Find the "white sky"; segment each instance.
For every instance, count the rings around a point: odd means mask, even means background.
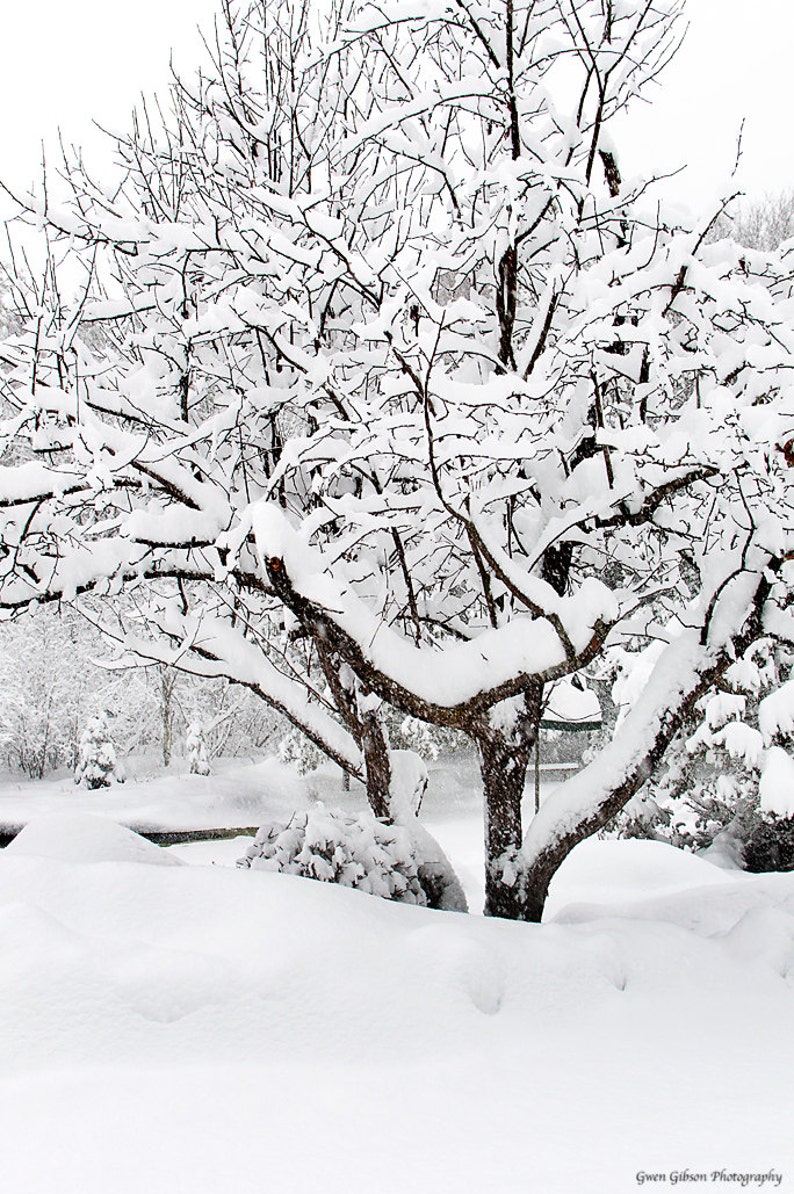
[[[643,109],[616,142],[624,175],[687,167],[686,173],[670,186],[676,197],[692,199],[698,206],[721,187],[733,164],[741,118],[746,117],[743,162],[739,182],[752,195],[794,186],[794,140],[790,129],[794,104],[794,70],[790,61],[794,29],[794,4],[789,0],[689,0],[690,31],[683,49],[662,80],[654,105]],[[91,148],[98,143],[90,119],[121,129],[141,90],[150,91],[167,81],[169,53],[173,46],[178,67],[187,72],[201,55],[197,24],[210,30],[216,0],[133,0],[133,4],[112,4],[105,0],[0,0],[0,177],[18,186],[29,182],[37,172],[41,139],[52,140],[59,124],[69,140]]]
[[[794,139],[791,128],[794,105],[794,72],[791,55],[794,38],[794,5],[791,0],[687,0],[688,34],[678,56],[661,78],[652,105],[644,105],[617,145],[625,174],[660,172],[686,165],[686,171],[670,186],[675,196],[701,203],[722,187],[735,162],[738,135],[744,118],[741,165],[736,179],[749,196],[794,188]]]

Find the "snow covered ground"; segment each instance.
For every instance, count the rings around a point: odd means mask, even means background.
[[[179,830],[257,825],[267,816],[276,816],[302,806],[308,798],[307,785],[292,770],[270,758],[254,763],[231,759],[216,762],[212,776],[191,775],[177,765],[167,771],[151,765],[151,760],[134,760],[126,783],[95,791],[74,785],[72,774],[63,772],[41,781],[7,780],[0,782],[0,826],[21,826],[35,816],[68,810],[105,816],[139,830]]]
[[[742,1188],[730,1175],[781,1173],[784,1189],[794,1183],[794,1141],[790,1132],[794,953],[794,875],[753,876],[724,870],[660,843],[588,841],[575,851],[555,881],[544,926],[517,925],[385,903],[353,891],[226,865],[241,853],[239,840],[161,849],[80,808],[59,813],[53,797],[49,816],[35,819],[0,857],[0,1126],[3,1194],[225,1194],[232,1191],[526,1194],[618,1194],[638,1188],[637,1173],[726,1173],[712,1188]],[[452,769],[437,777],[427,819],[477,900],[481,831],[468,780]],[[248,812],[289,802],[276,767],[218,776],[215,799],[249,799]],[[152,781],[170,817],[168,795],[200,805],[196,779]],[[141,783],[122,796],[141,810],[157,803]]]

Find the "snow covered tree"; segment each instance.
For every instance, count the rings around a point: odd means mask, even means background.
[[[200,722],[193,721],[188,728],[186,739],[186,748],[190,774],[209,775],[211,771],[203,727]]]
[[[703,698],[692,711],[648,785],[621,813],[614,828],[619,835],[645,837],[669,842],[684,849],[703,850],[753,871],[794,869],[794,657],[787,646],[762,638],[726,671],[716,691]],[[629,702],[636,687],[630,670],[616,684],[616,695]],[[648,665],[641,659],[630,661],[641,668]]]
[[[22,771],[32,779],[41,779],[50,770],[60,767],[75,768],[80,734],[88,710],[97,705],[116,706],[116,679],[89,662],[92,653],[100,654],[98,640],[85,620],[66,611],[60,615],[53,607],[20,616],[13,622],[0,625],[0,746],[8,766]],[[130,704],[134,704],[134,694],[128,689],[127,696]]]
[[[39,295],[24,333],[10,340],[0,493],[5,549],[0,599],[8,609],[38,599],[135,593],[136,614],[117,632],[139,656],[247,684],[351,774],[365,775],[374,813],[389,815],[394,776],[381,708],[467,735],[479,749],[485,806],[487,912],[517,919],[540,919],[551,878],[572,847],[605,824],[639,790],[694,707],[759,636],[790,636],[792,513],[794,317],[786,256],[707,241],[717,211],[687,226],[665,211],[646,180],[623,178],[609,125],[650,83],[676,48],[679,0],[403,0],[393,3],[246,0],[228,7],[213,72],[176,86],[162,128],[142,118],[118,148],[127,173],[115,188],[93,182],[79,158],[64,164],[72,195],[59,204],[32,197],[22,217],[48,230],[50,247],[85,265],[85,286],[70,306],[52,281]],[[547,801],[524,835],[521,804],[528,766],[552,686],[587,669],[616,643],[632,649],[652,636],[664,644],[649,682],[612,743]]]
[[[101,710],[89,720],[80,740],[78,760],[74,775],[76,785],[83,782],[90,791],[112,786],[113,782],[124,782],[124,772],[117,758],[115,747],[111,739],[107,714]]]
[[[738,198],[717,222],[711,236],[712,240],[730,236],[743,245],[754,249],[773,250],[794,237],[794,191],[790,189],[774,194],[767,194],[761,199],[749,202]]]
[[[313,743],[292,726],[279,741],[278,756],[281,761],[287,764],[292,764],[300,774],[305,774],[319,766],[323,759],[323,755]]]

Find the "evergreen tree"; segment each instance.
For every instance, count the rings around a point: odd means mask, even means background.
[[[200,722],[194,721],[190,725],[187,732],[186,745],[189,767],[190,774],[210,775],[210,767],[203,727]]]
[[[124,778],[123,771],[117,759],[115,747],[111,739],[107,714],[102,710],[89,720],[80,740],[78,761],[75,773],[75,783],[84,782],[89,791],[111,786],[114,781],[123,782]]]

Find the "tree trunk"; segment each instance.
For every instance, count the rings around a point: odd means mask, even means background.
[[[517,861],[522,842],[522,815],[521,806],[529,762],[537,729],[525,721],[508,736],[491,728],[478,739],[478,744],[485,805],[485,870],[486,886],[485,915],[517,920],[533,919],[526,912],[526,889]]]
[[[169,767],[171,761],[173,741],[174,710],[173,695],[177,676],[164,665],[160,665],[160,686],[162,729],[162,754],[164,767]]]
[[[370,807],[377,818],[390,820],[390,800],[391,768],[388,743],[377,712],[366,712],[361,719],[361,748],[364,756],[367,796]]]

